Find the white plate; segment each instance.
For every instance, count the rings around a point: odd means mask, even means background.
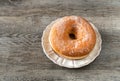
[[[87,57],[82,59],[76,60],[72,60],[64,58],[55,53],[52,49],[49,42],[49,36],[50,30],[53,24],[54,23],[58,20],[60,20],[58,19],[54,21],[49,25],[48,25],[44,31],[43,30],[42,43],[43,51],[44,51],[46,56],[53,62],[58,65],[61,66],[69,68],[79,68],[85,66],[94,61],[96,57],[100,54],[102,41],[101,38],[100,33],[99,33],[97,28],[91,23],[90,23],[95,31],[97,39],[96,37],[96,43],[94,48]]]

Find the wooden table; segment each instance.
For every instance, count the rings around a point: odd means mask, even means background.
[[[120,81],[120,0],[0,0],[0,81]],[[66,16],[67,15],[78,15],[82,16],[90,21],[96,25],[96,26],[99,30],[102,36],[103,41],[102,46],[102,50],[100,55],[94,62],[89,65],[82,68],[76,69],[69,69],[61,67],[57,65],[56,65],[47,58],[44,53],[42,49],[41,43],[41,39],[42,33],[46,26],[52,22],[50,21],[52,21],[60,17]]]

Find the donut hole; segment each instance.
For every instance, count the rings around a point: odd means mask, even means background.
[[[71,39],[76,39],[76,37],[74,33],[70,33],[69,36]]]

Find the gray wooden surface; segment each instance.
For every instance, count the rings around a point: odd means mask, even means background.
[[[0,81],[120,81],[120,0],[0,0]],[[42,33],[46,26],[52,21],[60,17],[66,16],[67,15],[80,15],[87,19],[96,25],[96,26],[99,30],[102,36],[103,41],[101,54],[100,55],[94,62],[89,65],[79,69],[69,69],[61,67],[58,66],[51,62],[45,55],[42,50],[41,43],[41,39]]]

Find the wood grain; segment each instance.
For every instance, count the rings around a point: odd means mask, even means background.
[[[120,79],[120,26],[120,0],[73,0],[75,1],[69,0],[17,0],[0,0],[0,81],[89,81],[119,81]],[[101,54],[100,55],[94,62],[89,65],[79,69],[69,69],[61,67],[58,66],[51,62],[45,55],[42,50],[41,43],[41,39],[42,33],[46,26],[54,20],[58,18],[67,15],[78,15],[82,16],[90,21],[96,25],[96,26],[99,30],[102,36],[103,41]]]

